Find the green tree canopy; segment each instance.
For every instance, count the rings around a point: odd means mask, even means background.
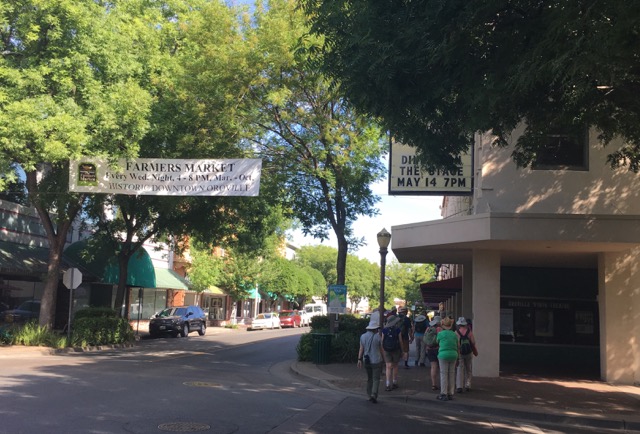
[[[530,165],[548,135],[594,127],[601,133],[600,139],[606,144],[619,136],[622,144],[612,149],[608,159],[611,166],[626,165],[636,173],[640,168],[640,103],[635,96],[640,86],[639,49],[637,40],[640,6],[639,2],[605,2],[593,0],[576,2],[429,0],[409,1],[325,0],[302,0],[303,7],[313,23],[313,30],[325,37],[322,54],[325,71],[339,80],[341,88],[356,107],[378,117],[397,139],[416,148],[425,165],[445,167],[458,163],[460,153],[470,148],[475,131],[493,131],[499,145],[506,145],[510,134],[521,121],[526,120],[525,130],[516,145],[513,157],[520,166]]]
[[[254,61],[258,68],[246,101],[257,110],[256,133],[254,143],[264,161],[283,174],[285,189],[295,216],[300,222],[304,233],[319,239],[327,239],[330,230],[336,235],[338,254],[335,264],[336,272],[334,283],[344,284],[347,252],[361,243],[353,235],[352,224],[360,216],[368,216],[377,214],[375,206],[379,198],[372,193],[370,185],[383,177],[384,169],[381,160],[387,145],[378,126],[368,118],[360,115],[342,96],[332,82],[317,69],[312,61],[313,50],[320,43],[319,39],[306,37],[308,30],[304,16],[294,0],[270,0],[265,10],[256,8],[255,27],[248,29],[247,39],[254,41]]]
[[[12,166],[25,172],[29,203],[36,208],[50,245],[48,271],[41,303],[40,325],[53,326],[61,254],[71,223],[78,214],[84,201],[84,195],[67,194],[68,176],[68,159],[84,155],[132,156],[137,154],[139,142],[148,130],[152,96],[145,84],[150,82],[154,72],[151,61],[156,53],[155,37],[164,17],[161,9],[142,1],[126,0],[113,4],[84,0],[18,0],[0,3],[0,170],[0,189],[5,189],[5,183],[15,181],[15,176],[8,175]]]

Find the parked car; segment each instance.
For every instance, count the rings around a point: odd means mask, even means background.
[[[259,314],[252,320],[251,325],[247,330],[256,330],[268,328],[271,329],[277,328],[281,328],[281,325],[278,313],[274,312],[266,313]]]
[[[198,306],[180,306],[178,307],[170,307],[166,308],[157,314],[150,320],[149,327],[149,332],[151,337],[155,337],[166,334],[171,334],[177,337],[179,335],[186,337],[191,331],[197,331],[200,336],[206,334],[206,316],[202,309]]]
[[[297,327],[301,327],[301,319],[297,312],[292,310],[284,310],[279,312],[279,316],[280,322],[281,327],[289,327],[293,328]]]
[[[7,310],[2,313],[5,322],[10,323],[24,323],[30,320],[39,318],[41,302],[40,300],[28,300],[20,304],[16,309]]]
[[[299,310],[295,313],[300,317],[300,325],[301,327],[310,326],[310,318],[306,311],[304,310]]]

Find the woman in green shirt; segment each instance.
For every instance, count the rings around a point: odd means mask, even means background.
[[[452,329],[453,323],[453,318],[448,317],[443,319],[441,324],[442,329],[437,336],[437,341],[439,345],[438,358],[440,370],[440,382],[441,392],[436,399],[445,401],[453,399],[455,387],[456,364],[459,354],[459,341],[456,334]]]

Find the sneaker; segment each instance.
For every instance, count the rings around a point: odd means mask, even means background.
[[[437,395],[436,399],[443,401],[444,401],[448,400],[446,395],[442,394],[438,394],[440,395]]]
[[[456,393],[462,393],[463,391],[463,389],[461,388],[457,388],[456,391]]]
[[[377,402],[377,398],[372,396],[369,401],[373,403],[374,404],[378,403]]]
[[[397,383],[393,383],[392,388],[393,389],[397,389],[399,387]]]
[[[452,399],[453,401],[453,396],[451,395],[447,395],[447,400],[451,401]]]
[[[470,392],[471,391],[470,387],[466,387],[465,390],[466,392]]]
[[[390,386],[386,386],[385,391],[392,391],[392,387]]]

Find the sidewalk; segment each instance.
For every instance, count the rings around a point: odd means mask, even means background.
[[[640,431],[640,386],[616,386],[598,381],[508,375],[495,378],[473,378],[472,391],[454,395],[454,401],[442,402],[435,399],[437,392],[431,391],[429,368],[412,366],[408,369],[400,368],[399,379],[399,388],[387,393],[382,386],[379,400],[398,399],[436,406],[449,406],[453,409],[499,416],[539,420],[542,414],[545,420],[598,428],[623,429],[630,431]],[[290,365],[293,372],[321,386],[347,391],[365,396],[366,382],[366,372],[356,368],[355,364],[338,364],[316,365],[310,362],[294,362]]]

